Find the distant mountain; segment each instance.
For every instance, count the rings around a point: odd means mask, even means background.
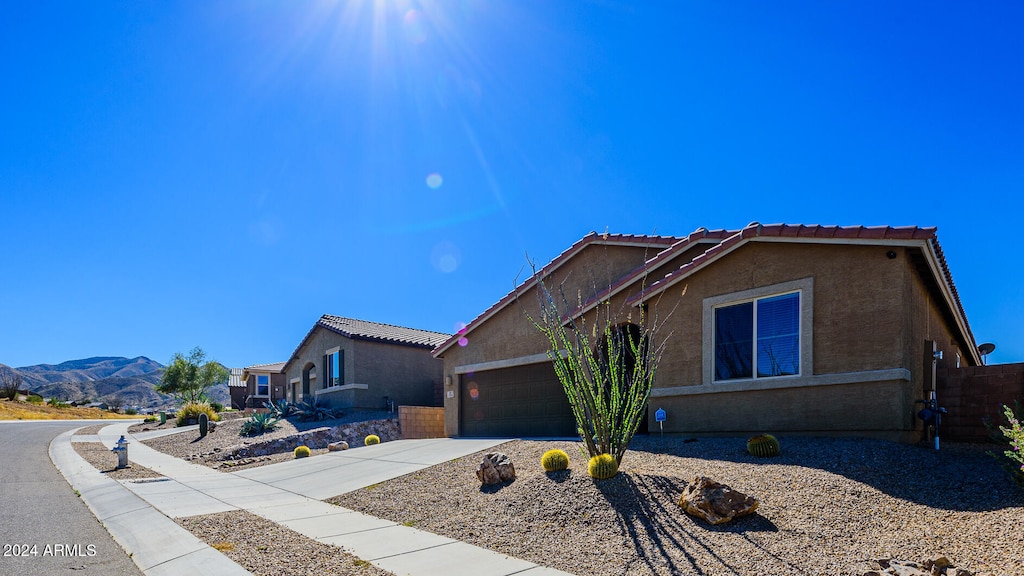
[[[23,377],[24,387],[44,397],[55,397],[67,401],[89,400],[142,408],[155,409],[171,408],[174,404],[174,397],[157,393],[154,388],[160,382],[164,366],[144,356],[134,358],[112,357],[97,357],[68,361],[55,365],[45,364],[14,368]],[[224,404],[229,405],[229,395],[227,384],[212,388],[210,394],[213,399]]]

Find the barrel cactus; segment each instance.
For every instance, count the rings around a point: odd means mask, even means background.
[[[761,434],[750,438],[747,442],[747,451],[752,455],[760,457],[771,457],[778,456],[780,452],[780,445],[777,439],[773,436],[769,434]]]
[[[294,449],[294,458],[304,458],[310,456],[311,452],[310,448],[304,445],[301,445]]]
[[[601,454],[591,458],[588,464],[588,472],[590,476],[596,479],[609,479],[616,475],[618,471],[618,463],[612,455],[608,454]]]
[[[200,413],[199,416],[198,421],[200,437],[204,437],[208,434],[209,426],[209,416],[205,413]]]
[[[565,470],[568,468],[569,460],[567,453],[559,449],[553,449],[544,453],[541,459],[541,465],[546,472],[553,472]]]
[[[364,443],[366,446],[375,445],[380,443],[380,439],[377,435],[371,434],[365,437]]]

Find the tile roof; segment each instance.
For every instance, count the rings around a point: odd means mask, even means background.
[[[926,258],[935,265],[936,280],[948,298],[952,313],[965,338],[973,347],[974,337],[967,322],[966,315],[937,237],[935,227],[904,226],[900,227],[881,226],[791,225],[782,223],[766,225],[753,222],[739,230],[709,230],[701,227],[684,238],[597,234],[592,232],[575,243],[521,284],[470,322],[465,328],[442,343],[433,352],[435,358],[452,346],[464,335],[513,301],[517,294],[532,287],[539,278],[547,275],[569,260],[590,243],[601,242],[611,243],[656,244],[667,246],[641,266],[625,276],[572,314],[576,315],[612,295],[637,284],[640,279],[684,251],[701,244],[709,245],[705,250],[666,275],[628,298],[627,303],[634,304],[644,301],[660,293],[672,285],[749,241],[806,242],[885,244],[911,243],[926,246]],[[976,358],[976,350],[970,350]]]
[[[277,372],[281,372],[287,362],[283,362],[267,363],[251,365],[244,368],[245,371]]]
[[[466,334],[494,314],[515,300],[516,295],[530,288],[540,278],[550,274],[590,244],[628,245],[641,246],[659,245],[667,247],[679,242],[682,238],[671,236],[633,235],[598,233],[592,231],[580,239],[519,285],[468,323],[464,328],[441,343],[434,349],[433,355],[437,357],[457,342]]]
[[[663,278],[630,297],[626,303],[636,303],[647,300],[699,269],[709,264],[746,242],[759,239],[777,240],[868,243],[908,242],[919,241],[928,244],[941,277],[936,279],[947,291],[951,299],[952,312],[972,348],[969,352],[978,360],[977,351],[973,348],[975,341],[946,260],[937,239],[937,227],[905,226],[901,227],[879,226],[872,227],[858,226],[837,226],[772,224],[767,226],[754,221],[741,230],[733,233]]]
[[[448,338],[449,334],[435,332],[330,315],[325,314],[318,320],[317,325],[351,338],[387,342],[433,348]]]

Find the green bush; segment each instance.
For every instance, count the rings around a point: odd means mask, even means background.
[[[262,434],[276,429],[279,425],[280,419],[268,413],[255,413],[243,421],[239,434],[242,436],[252,436]]]
[[[380,443],[380,438],[376,435],[372,434],[365,437],[364,443],[366,446],[375,445]]]
[[[616,475],[618,471],[618,464],[613,456],[609,454],[600,454],[591,458],[588,464],[588,474],[595,479],[609,479]]]
[[[176,415],[178,427],[186,425],[189,419],[195,419],[197,424],[199,415],[205,413],[208,417],[210,421],[219,421],[219,417],[208,402],[187,402],[179,410]]]
[[[158,421],[158,417],[153,415],[149,415],[151,416],[146,416],[144,419],[144,423],[150,423]]]
[[[69,404],[60,400],[56,398],[50,398],[47,402],[47,404],[53,407],[58,408],[65,408],[69,407]]]
[[[223,412],[224,410],[224,405],[221,403],[215,401],[211,401],[210,404],[211,408],[217,413]]]
[[[777,439],[773,436],[769,434],[761,434],[748,439],[746,446],[748,453],[754,456],[763,457],[773,457],[780,455],[780,445]]]
[[[37,404],[43,404],[44,401],[42,397],[37,395],[32,394],[27,397],[26,400],[28,403]]]
[[[124,410],[124,414],[129,415],[136,415],[138,414],[138,410],[133,408],[127,408]]]
[[[304,458],[310,456],[311,452],[310,448],[304,445],[302,445],[295,448],[294,453],[294,458]]]
[[[546,472],[553,472],[565,470],[568,468],[569,460],[567,453],[559,449],[553,449],[544,453],[541,459],[541,465]]]
[[[1024,487],[1024,423],[1024,407],[1018,400],[1013,408],[1003,405],[1003,415],[1005,426],[994,425],[989,419],[985,423],[992,434],[992,439],[1003,446],[1004,450],[1001,455],[990,451],[988,453],[997,459],[1011,477],[1019,486]]]

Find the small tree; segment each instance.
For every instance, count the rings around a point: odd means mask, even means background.
[[[0,367],[0,398],[5,398],[9,400],[15,400],[22,385],[22,376],[10,368],[4,367]]]
[[[549,290],[542,277],[537,281],[537,293],[540,306],[539,317],[534,317],[526,311],[526,316],[548,339],[550,346],[548,354],[568,399],[581,438],[589,455],[610,454],[620,463],[646,412],[653,380],[663,352],[667,337],[659,343],[654,342],[661,325],[656,317],[650,319],[644,306],[624,314],[616,314],[607,300],[599,302],[591,313],[593,324],[588,324],[586,314],[573,314],[583,305],[571,306],[560,285],[557,299]],[[615,322],[624,315],[626,322]],[[631,321],[635,315],[637,323]]]
[[[197,346],[186,356],[181,353],[176,353],[162,375],[160,384],[154,388],[157,392],[174,396],[184,403],[193,402],[200,402],[206,400],[208,390],[214,385],[226,382],[229,376],[228,370],[215,361],[206,361],[205,352]]]

